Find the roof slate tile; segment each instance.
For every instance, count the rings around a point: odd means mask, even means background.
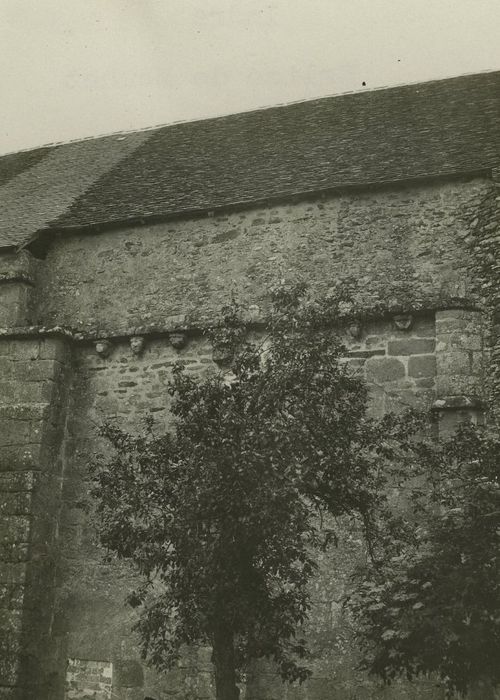
[[[490,72],[412,85],[336,96],[206,120],[176,124],[140,132],[99,138],[0,157],[0,245],[23,245],[40,229],[84,227],[203,211],[332,189],[485,171],[500,164],[500,72]]]

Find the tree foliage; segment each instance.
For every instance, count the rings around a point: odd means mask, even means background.
[[[212,645],[218,698],[237,698],[236,675],[250,660],[264,657],[275,661],[284,680],[303,680],[308,677],[306,642],[299,632],[310,608],[308,583],[316,569],[314,551],[336,540],[334,532],[320,528],[318,516],[324,512],[336,517],[355,512],[367,523],[379,492],[378,453],[390,422],[382,426],[366,416],[367,390],[361,379],[353,375],[342,361],[345,349],[331,329],[351,308],[342,288],[321,302],[309,299],[304,285],[277,288],[273,295],[273,307],[262,335],[249,340],[237,304],[225,309],[221,326],[211,333],[214,344],[232,357],[231,372],[214,372],[195,378],[180,363],[175,367],[170,385],[172,422],[165,434],[157,435],[150,425],[136,436],[108,424],[101,431],[114,447],[110,455],[97,459],[93,466],[94,493],[97,503],[97,522],[101,543],[116,556],[133,561],[143,576],[144,585],[130,595],[130,602],[141,608],[138,626],[143,654],[155,668],[165,670],[174,663],[183,644]]]
[[[399,676],[437,675],[446,682],[449,693],[464,692],[479,679],[500,683],[500,592],[499,588],[500,478],[498,433],[465,424],[452,439],[437,441],[434,423],[415,411],[374,420],[367,415],[367,386],[343,362],[346,352],[334,330],[354,312],[349,288],[340,286],[321,302],[310,298],[304,285],[276,288],[266,326],[250,337],[237,304],[225,308],[220,326],[209,334],[216,350],[231,359],[229,368],[195,377],[180,363],[175,366],[169,386],[171,420],[158,435],[151,421],[135,435],[107,423],[101,431],[113,449],[92,464],[97,530],[107,551],[135,563],[144,584],[130,594],[129,603],[139,608],[138,631],[144,657],[161,672],[176,663],[183,645],[211,645],[219,700],[236,700],[238,675],[253,659],[273,659],[285,681],[302,681],[309,676],[307,644],[301,630],[311,607],[309,583],[316,570],[316,553],[336,542],[337,533],[323,524],[323,516],[358,516],[366,537],[367,564],[357,571],[347,606],[355,621],[364,667],[387,683]]]
[[[406,468],[407,476],[400,486],[406,491],[406,505],[403,510],[387,503],[379,513],[377,531],[372,531],[373,556],[367,567],[357,573],[357,586],[347,603],[358,624],[358,638],[364,651],[363,664],[372,673],[389,682],[397,676],[413,677],[434,674],[445,681],[448,695],[464,694],[480,681],[495,686],[500,684],[500,442],[498,430],[492,426],[486,428],[464,423],[450,439],[438,441],[419,440],[414,443]]]

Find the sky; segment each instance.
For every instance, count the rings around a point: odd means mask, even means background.
[[[0,154],[56,142],[214,116],[333,94],[484,71],[500,69],[500,0],[249,0],[0,0]]]

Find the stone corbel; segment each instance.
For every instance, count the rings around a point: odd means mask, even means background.
[[[129,341],[132,352],[135,356],[140,356],[144,350],[145,344],[145,340],[144,336],[132,336]]]
[[[185,347],[187,343],[187,334],[182,332],[177,332],[169,334],[169,340],[171,344],[174,349],[179,350]]]
[[[347,330],[350,337],[355,340],[359,340],[361,338],[363,330],[362,325],[359,321],[354,320],[349,323]]]
[[[410,314],[398,314],[393,317],[394,325],[397,330],[406,331],[410,330],[413,325],[413,316]]]
[[[105,358],[110,355],[112,347],[109,341],[105,339],[96,340],[95,347],[96,352],[100,357]]]

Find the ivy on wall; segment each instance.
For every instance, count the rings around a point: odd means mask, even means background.
[[[471,270],[477,292],[487,325],[486,342],[486,350],[488,357],[488,370],[486,380],[486,400],[493,420],[500,421],[500,171],[494,171],[492,186],[489,192],[482,200],[476,210],[469,218],[470,235],[465,240],[471,256]]]

